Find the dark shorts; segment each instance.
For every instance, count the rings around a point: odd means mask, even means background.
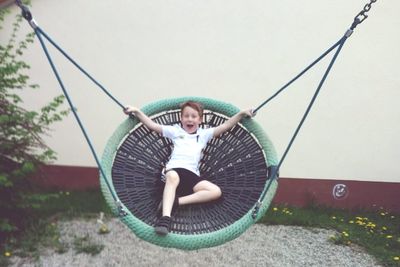
[[[185,196],[194,193],[193,189],[195,185],[204,179],[200,177],[196,174],[186,169],[182,168],[175,168],[173,169],[167,170],[167,172],[173,170],[177,172],[179,176],[180,180],[179,184],[176,191],[177,196]]]

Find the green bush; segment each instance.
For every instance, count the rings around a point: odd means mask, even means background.
[[[42,138],[43,134],[48,134],[49,126],[53,123],[60,120],[68,114],[68,110],[61,110],[61,106],[64,100],[64,96],[58,96],[38,111],[25,110],[22,106],[23,101],[19,94],[24,90],[37,90],[40,86],[30,83],[30,78],[26,73],[30,66],[22,59],[23,53],[34,40],[34,33],[32,32],[21,37],[18,35],[23,18],[18,14],[14,20],[10,34],[6,42],[0,44],[0,215],[0,245],[9,234],[22,228],[32,210],[39,207],[42,202],[54,196],[49,194],[34,194],[28,177],[38,170],[39,165],[55,160],[55,152],[46,145]],[[0,35],[6,36],[4,28],[5,18],[12,13],[7,9],[0,9]]]

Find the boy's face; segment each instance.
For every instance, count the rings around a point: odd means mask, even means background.
[[[198,111],[188,106],[187,106],[182,110],[181,117],[181,121],[183,129],[188,133],[191,134],[196,132],[198,128],[201,123],[202,119],[199,115]]]

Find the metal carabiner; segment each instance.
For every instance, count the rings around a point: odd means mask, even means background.
[[[26,19],[29,23],[33,29],[36,29],[38,26],[34,19],[32,14],[27,6],[23,4],[21,0],[15,0],[16,5],[21,9],[21,13],[22,17]]]
[[[354,30],[357,26],[359,24],[363,22],[369,16],[366,14],[371,8],[373,3],[374,3],[378,0],[370,0],[370,2],[365,5],[362,11],[359,12],[354,19],[354,20],[350,28],[350,30]]]

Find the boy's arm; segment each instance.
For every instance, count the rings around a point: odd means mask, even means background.
[[[124,110],[124,113],[128,115],[128,114],[132,114],[140,120],[145,126],[151,130],[156,132],[160,134],[162,134],[162,125],[159,124],[150,119],[150,118],[139,109],[135,107],[130,106],[126,106]]]
[[[233,127],[244,117],[249,116],[247,117],[251,117],[254,115],[253,114],[252,110],[242,110],[230,118],[225,122],[214,129],[214,132],[213,136],[216,137],[220,136],[220,135],[229,130]]]

